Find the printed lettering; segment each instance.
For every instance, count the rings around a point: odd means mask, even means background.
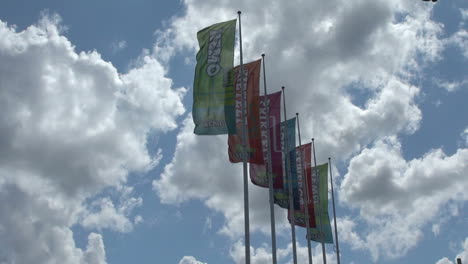
[[[222,41],[222,35],[223,31],[224,30],[221,29],[217,30],[209,31],[208,57],[208,65],[206,69],[207,74],[211,77],[216,75],[220,72],[221,68],[220,62],[221,60]]]

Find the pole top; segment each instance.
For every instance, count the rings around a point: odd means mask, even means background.
[[[237,14],[240,15],[241,13],[241,11],[238,11]]]
[[[296,113],[296,116],[300,115],[298,114],[300,113]]]
[[[284,86],[281,87],[283,91],[285,88]]]
[[[314,141],[314,138],[312,138],[312,141]]]
[[[328,159],[329,160],[331,160],[330,156]]]
[[[261,54],[262,57],[265,57],[265,54]]]

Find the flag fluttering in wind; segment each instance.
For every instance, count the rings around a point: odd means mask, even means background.
[[[282,188],[276,188],[274,191],[274,202],[281,207],[287,209],[289,208],[289,181],[287,175],[290,173],[292,180],[293,193],[297,192],[297,178],[295,175],[296,172],[292,170],[291,166],[286,166],[287,158],[287,153],[294,152],[289,155],[290,160],[295,160],[295,154],[294,149],[295,149],[296,129],[296,118],[294,118],[281,122],[281,138],[282,160],[283,169],[282,174],[282,181],[283,185]],[[294,208],[299,209],[300,207],[297,198],[294,203]],[[285,170],[289,169],[288,174]]]
[[[264,96],[260,96],[260,126],[261,140],[260,144],[255,147],[262,152],[263,159],[261,164],[250,164],[250,177],[253,184],[263,187],[268,188],[268,178],[267,174],[268,158],[268,151],[270,151],[272,164],[273,182],[274,188],[280,188],[283,184],[283,180],[282,175],[283,171],[281,146],[280,123],[281,92],[277,92],[272,94],[267,95],[267,103],[269,107],[269,122],[270,128],[267,127],[266,123],[267,113],[264,101]],[[270,150],[268,150],[267,141],[267,133],[270,133]]]
[[[233,69],[234,73],[235,101],[235,121],[237,134],[229,134],[228,141],[228,148],[229,158],[231,162],[235,163],[243,161],[242,157],[243,153],[242,140],[242,89],[244,86],[246,97],[244,98],[246,110],[244,109],[246,113],[247,135],[246,144],[247,142],[247,162],[261,164],[264,160],[264,155],[262,151],[262,145],[260,111],[260,105],[262,102],[259,93],[259,83],[261,64],[261,60],[259,60],[243,65],[244,76],[241,76],[240,71],[240,67],[238,66]]]
[[[193,95],[194,99],[192,113],[195,126],[194,133],[198,135],[211,135],[235,133],[235,117],[234,113],[235,105],[235,94],[233,85],[232,74],[234,55],[234,48],[236,25],[236,19],[212,25],[198,32],[197,37],[200,49],[196,57],[197,61],[193,89]]]
[[[316,223],[316,228],[311,228],[310,230],[311,240],[326,243],[333,244],[333,239],[331,227],[329,218],[328,209],[328,165],[326,162],[325,164],[319,165],[312,169],[312,198],[314,203]]]
[[[312,143],[307,144],[296,147],[295,152],[296,160],[291,162],[291,166],[295,166],[297,171],[297,175],[298,187],[297,191],[299,196],[293,198],[300,200],[298,202],[294,201],[295,203],[299,202],[300,206],[300,210],[294,210],[295,218],[295,224],[302,227],[306,227],[306,205],[308,209],[309,219],[309,227],[314,227],[316,226],[314,214],[314,204],[312,198],[312,183],[311,179],[312,173],[312,162],[311,153]],[[293,211],[288,209],[288,218],[290,221],[290,215]],[[306,183],[307,193],[303,193],[304,187]]]

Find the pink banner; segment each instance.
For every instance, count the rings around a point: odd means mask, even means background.
[[[264,158],[262,164],[250,164],[250,176],[253,183],[259,186],[268,188],[268,177],[266,171],[268,164],[268,156],[267,133],[270,133],[270,148],[272,168],[274,188],[279,189],[283,188],[283,167],[281,145],[280,120],[281,100],[281,92],[275,92],[277,93],[267,95],[267,102],[269,106],[269,129],[267,126],[267,109],[264,100],[264,96],[260,96],[260,119],[261,143],[259,147],[262,151]]]

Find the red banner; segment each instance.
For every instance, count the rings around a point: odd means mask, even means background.
[[[260,115],[260,108],[259,83],[261,64],[261,59],[253,62],[243,65],[244,74],[241,78],[240,71],[240,66],[234,67],[235,107],[236,134],[229,134],[228,139],[228,150],[230,162],[235,163],[243,161],[242,156],[243,155],[242,142],[243,129],[242,124],[242,88],[245,87],[246,91],[246,98],[244,98],[245,104],[247,131],[247,154],[247,161],[251,163],[255,163],[259,164],[263,163],[263,155],[261,148]]]
[[[269,107],[269,129],[266,124],[267,110],[265,103],[264,96],[260,96],[260,122],[261,140],[260,144],[255,147],[262,150],[263,159],[261,164],[250,164],[250,176],[252,183],[253,183],[259,186],[268,188],[268,177],[266,171],[268,164],[268,151],[271,153],[271,157],[274,188],[279,189],[283,188],[283,167],[281,145],[280,117],[281,103],[281,92],[277,92],[272,94],[267,95],[267,104]],[[270,133],[270,150],[268,150],[267,139],[267,133]]]
[[[312,197],[312,160],[311,151],[312,143],[307,144],[296,147],[296,161],[295,163],[297,170],[298,189],[299,197],[300,210],[295,211],[295,224],[302,227],[306,227],[306,219],[305,215],[307,206],[308,210],[309,220],[309,227],[312,228],[316,226],[315,220],[314,205]],[[292,210],[288,210],[288,218],[290,221],[291,211]],[[304,193],[304,186],[305,184],[307,193]]]

